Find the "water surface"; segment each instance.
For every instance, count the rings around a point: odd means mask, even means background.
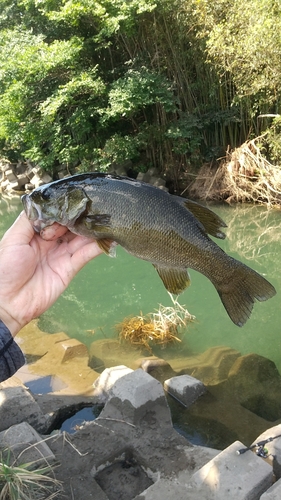
[[[64,331],[68,336],[77,338],[87,345],[101,338],[116,338],[115,325],[130,315],[146,314],[157,309],[159,304],[170,306],[171,300],[152,265],[128,254],[118,246],[116,259],[103,255],[95,259],[84,268],[72,282],[66,291],[50,309],[40,317],[39,327],[44,331],[51,332]],[[224,345],[235,348],[243,354],[254,352],[273,360],[281,372],[281,322],[280,293],[268,301],[255,304],[251,318],[244,327],[240,328],[234,325],[228,317],[212,284],[203,275],[191,270],[192,286],[179,297],[179,302],[185,305],[190,313],[196,316],[196,321],[190,326],[181,346],[182,351],[187,346],[191,352],[202,352],[213,346]],[[281,288],[281,272],[280,254],[281,234],[280,230],[281,210],[268,210],[262,206],[240,205],[232,207],[225,205],[214,205],[210,207],[223,218],[228,226],[226,230],[227,237],[224,241],[216,240],[224,250],[264,275],[276,287],[277,293]],[[12,223],[22,208],[20,198],[1,198],[0,203],[0,231],[1,235]]]

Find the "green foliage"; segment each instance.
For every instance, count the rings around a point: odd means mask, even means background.
[[[170,175],[179,175],[179,171],[223,155],[226,149],[238,146],[250,136],[265,131],[269,122],[256,120],[260,113],[277,113],[280,105],[279,89],[281,84],[281,5],[275,0],[251,0],[247,4],[242,0],[230,3],[226,0],[110,0],[3,0],[0,4],[0,144],[1,154],[10,158],[29,158],[40,163],[46,170],[55,171],[60,162],[86,169],[97,165],[105,170],[112,161],[119,162],[129,159],[142,169],[145,162],[166,171],[176,164],[181,167]],[[279,153],[272,129],[270,129],[268,151],[277,162]]]

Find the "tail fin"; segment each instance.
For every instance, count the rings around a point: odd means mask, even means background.
[[[255,301],[264,301],[274,296],[276,292],[275,288],[264,278],[259,274],[247,266],[231,258],[232,261],[233,273],[229,281],[218,285],[213,282],[219,294],[223,304],[231,320],[239,327],[243,326],[249,318]]]

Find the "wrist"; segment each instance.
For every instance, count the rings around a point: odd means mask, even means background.
[[[11,315],[4,309],[0,307],[0,318],[1,320],[8,329],[13,337],[15,337],[20,330],[24,325],[20,325],[20,323]]]

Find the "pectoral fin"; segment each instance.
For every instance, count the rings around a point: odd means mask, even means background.
[[[201,223],[207,233],[217,238],[223,239],[227,236],[221,231],[221,227],[227,227],[224,221],[215,213],[211,210],[191,200],[175,196],[176,200],[182,205],[186,207]]]
[[[178,268],[180,269],[157,266],[153,264],[159,275],[165,287],[170,293],[175,294],[179,294],[185,290],[190,284],[190,277],[188,272],[186,269]]]
[[[83,220],[84,225],[89,229],[96,232],[109,232],[111,229],[111,223],[110,225],[111,216],[107,214],[95,214],[91,215],[87,214],[87,215]]]

